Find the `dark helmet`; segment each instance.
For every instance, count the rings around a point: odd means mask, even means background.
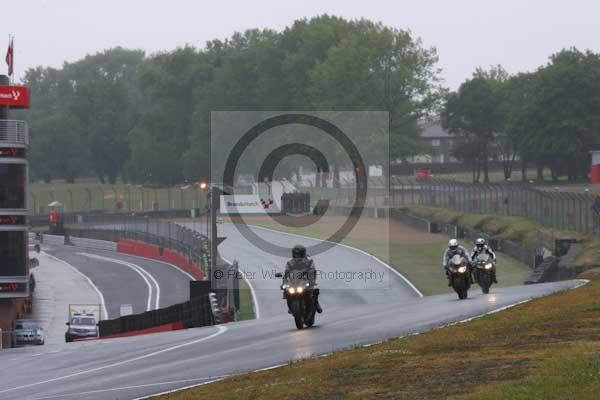
[[[457,240],[453,238],[453,239],[450,240],[448,244],[448,248],[453,251],[456,251],[454,250],[458,249],[459,244]]]
[[[481,238],[477,238],[479,239],[476,239],[475,243],[478,250],[483,250],[483,249],[486,244],[486,243],[485,239]]]
[[[297,245],[293,247],[292,252],[292,257],[295,258],[302,258],[306,257],[306,248],[303,246],[301,245]]]

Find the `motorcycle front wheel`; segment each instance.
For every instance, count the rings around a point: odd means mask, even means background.
[[[299,329],[300,330],[304,328],[304,321],[302,309],[299,299],[295,299],[290,302],[290,309],[294,317],[295,324],[298,330]]]
[[[468,285],[466,280],[467,278],[460,276],[456,276],[454,277],[453,278],[453,287],[456,292],[458,296],[458,298],[462,300],[467,298],[468,296]]]
[[[294,319],[297,329],[302,330],[304,327],[304,323],[303,319],[301,315],[294,315]]]
[[[482,290],[482,293],[487,294],[489,293],[492,282],[490,274],[485,273],[487,274],[481,274],[479,281],[480,286]]]

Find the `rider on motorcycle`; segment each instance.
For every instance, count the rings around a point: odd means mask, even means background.
[[[475,261],[478,255],[487,253],[490,257],[495,265],[496,261],[496,255],[492,250],[487,244],[484,238],[478,238],[475,242],[475,247],[473,250],[471,261]],[[497,283],[495,267],[492,271],[492,282]]]
[[[457,254],[463,257],[469,263],[471,259],[468,251],[465,247],[461,246],[455,238],[453,238],[448,242],[448,246],[443,255],[442,266],[445,272],[448,279],[448,286],[451,286],[451,276],[449,270],[449,262],[452,257]]]
[[[285,272],[283,276],[283,284],[288,283],[290,276],[307,279],[312,287],[316,286],[316,270],[315,265],[312,259],[306,255],[306,248],[301,245],[295,245],[292,250],[292,258],[286,264]],[[318,313],[322,313],[322,309],[318,300],[319,292],[319,288],[313,288],[313,296],[315,303],[315,307]]]

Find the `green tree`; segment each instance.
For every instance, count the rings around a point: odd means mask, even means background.
[[[597,149],[600,144],[600,82],[600,55],[589,51],[583,52],[573,48],[564,50],[550,57],[549,64],[538,70],[534,95],[534,105],[530,116],[536,120],[536,128],[532,133],[533,148],[537,154],[551,170],[553,179],[557,180],[561,174],[566,174],[570,180],[586,176],[589,168],[588,150]]]
[[[81,123],[74,117],[70,115],[57,114],[37,121],[31,126],[32,135],[35,139],[36,145],[32,147],[30,154],[31,163],[36,165],[36,173],[48,183],[53,178],[63,178],[69,183],[73,183],[75,178],[85,176],[89,171],[85,168],[89,153],[88,148],[84,142],[83,128]]]
[[[447,97],[445,106],[441,115],[442,126],[447,129],[458,138],[457,145],[463,147],[454,152],[456,156],[466,162],[472,159],[477,171],[476,177],[479,178],[479,167],[483,170],[483,179],[485,183],[489,183],[489,173],[488,162],[491,157],[496,155],[494,151],[497,144],[497,138],[501,135],[506,117],[502,107],[503,101],[503,94],[502,85],[508,78],[507,73],[499,66],[487,71],[479,69],[474,73],[473,77],[462,84],[457,92],[450,93]]]
[[[389,143],[382,143],[381,132],[375,129],[366,133],[364,141],[373,144],[373,148],[386,149],[370,155],[370,162],[384,163],[384,171],[388,170],[387,162],[390,156],[394,160],[402,160],[419,151],[419,120],[428,115],[434,110],[442,92],[438,82],[436,65],[437,59],[435,50],[424,48],[419,40],[413,39],[409,32],[390,28],[364,20],[353,22],[351,34],[340,41],[340,45],[330,48],[324,61],[315,66],[310,75],[311,85],[309,91],[312,105],[316,109],[328,110],[389,111]]]

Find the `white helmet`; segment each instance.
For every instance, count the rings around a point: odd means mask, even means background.
[[[457,240],[458,239],[452,238],[448,243],[448,248],[452,250],[456,250],[457,249],[459,244]]]
[[[485,247],[486,243],[485,239],[483,238],[479,238],[475,241],[476,247],[480,250],[481,250]]]

